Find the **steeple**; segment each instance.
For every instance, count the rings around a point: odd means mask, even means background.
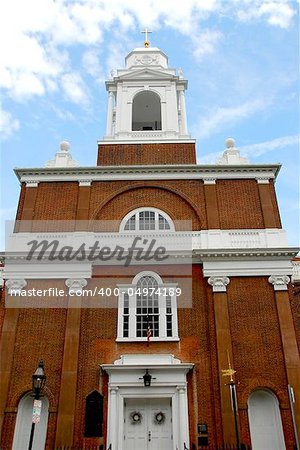
[[[187,80],[184,80],[181,68],[176,74],[176,70],[168,67],[168,58],[158,47],[151,47],[148,38],[149,30],[144,30],[145,36],[144,47],[136,48],[125,57],[125,69],[120,69],[111,73],[111,79],[105,83],[108,94],[107,127],[104,141],[114,143],[147,141],[164,142],[182,140],[186,141],[190,139],[187,127],[187,122],[185,100],[185,91],[187,87]]]

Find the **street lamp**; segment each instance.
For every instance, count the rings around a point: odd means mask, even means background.
[[[44,370],[44,362],[40,361],[36,370],[32,376],[32,394],[31,394],[34,398],[34,408],[36,405],[36,401],[40,399],[42,390],[44,387],[46,380],[46,376]],[[32,423],[29,443],[28,450],[31,450],[32,448],[33,441],[35,428],[35,422],[36,421],[32,420]]]

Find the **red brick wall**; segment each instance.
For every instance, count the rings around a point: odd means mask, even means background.
[[[221,426],[219,409],[220,401],[217,384],[216,354],[211,350],[215,349],[215,343],[211,303],[207,299],[205,283],[199,266],[194,266],[193,271],[194,282],[193,287],[193,308],[178,309],[178,318],[180,342],[152,342],[148,348],[144,342],[128,343],[116,343],[117,321],[117,310],[109,308],[101,309],[86,309],[82,310],[78,389],[76,408],[78,412],[75,425],[74,444],[79,447],[83,445],[84,411],[85,397],[93,390],[99,388],[99,364],[112,363],[123,354],[130,353],[169,353],[173,354],[184,362],[195,362],[194,372],[188,376],[188,395],[190,403],[191,435],[192,441],[196,443],[196,426],[198,422],[208,423],[211,443],[221,442]],[[107,377],[102,373],[100,390],[105,396],[105,408],[107,408]]]
[[[108,145],[98,144],[98,158],[97,165],[101,166],[143,165],[153,165],[176,164],[196,164],[196,151],[194,143],[144,143],[142,144],[116,144]]]
[[[256,180],[217,180],[217,195],[221,229],[232,229],[255,228],[264,228],[264,225],[257,184]]]
[[[57,182],[49,183],[43,182],[38,184],[38,191],[36,201],[34,216],[34,220],[71,220],[76,218],[78,190],[78,182]]]
[[[22,396],[31,389],[31,379],[32,375],[35,370],[40,359],[44,360],[47,379],[46,384],[46,393],[49,399],[50,407],[49,427],[48,429],[46,450],[52,450],[54,446],[54,437],[56,418],[56,413],[59,395],[65,327],[66,313],[66,309],[59,309],[32,308],[28,309],[20,309],[16,334],[13,363],[11,374],[11,379],[7,403],[7,407],[15,411],[11,413],[6,413],[3,426],[1,448],[5,450],[11,449],[16,417],[16,409],[19,401]],[[61,288],[62,282],[55,282],[51,285]],[[34,287],[38,287],[36,281]]]
[[[271,198],[273,205],[274,212],[276,223],[276,227],[281,228],[282,226],[281,222],[280,213],[277,200],[274,182],[273,180],[270,180],[269,185],[270,190],[271,194]]]
[[[100,364],[111,363],[123,353],[172,353],[184,362],[192,362],[196,365],[188,377],[188,391],[190,418],[191,442],[196,442],[196,425],[201,422],[208,423],[210,443],[214,445],[221,443],[222,424],[220,415],[219,368],[217,363],[213,300],[211,288],[203,278],[201,269],[198,265],[193,267],[193,308],[178,309],[178,315],[180,342],[152,342],[148,348],[144,343],[116,343],[117,312],[115,308],[89,309],[82,309],[80,340],[78,381],[74,437],[74,445],[81,447],[83,443],[85,400],[86,395],[96,388],[105,395],[105,408],[107,408],[107,376],[98,369]],[[249,443],[249,432],[247,412],[247,400],[250,392],[256,388],[270,388],[279,398],[288,450],[292,449],[292,427],[286,390],[286,379],[278,321],[273,288],[268,282],[266,277],[231,278],[228,290],[229,311],[233,346],[233,366],[237,371],[239,407],[243,442]],[[65,309],[24,309],[20,311],[16,338],[10,391],[7,404],[8,408],[16,408],[19,399],[31,386],[31,375],[41,357],[45,360],[47,379],[47,391],[49,396],[51,410],[46,450],[53,449],[57,404],[59,392],[66,313]],[[13,435],[16,413],[7,411],[4,423],[2,443],[4,449],[10,449]],[[85,442],[98,444],[99,440],[89,441]],[[101,276],[101,272],[93,276]],[[103,271],[104,279],[107,274]]]
[[[193,180],[159,180],[157,181],[135,181],[93,182],[91,188],[91,194],[89,206],[89,215],[90,219],[120,220],[126,213],[135,208],[145,206],[161,208],[169,214],[173,220],[193,220],[193,229],[207,229],[207,216],[203,185],[203,181]],[[258,186],[255,180],[217,180],[217,198],[221,229],[265,228],[258,190]],[[72,230],[75,226],[72,220],[76,219],[78,196],[78,182],[57,182],[53,183],[39,183],[33,219],[38,220],[65,220],[69,223],[61,224],[59,229]],[[271,198],[273,203],[275,218],[275,226],[281,227],[277,203],[273,184],[270,185]],[[21,193],[17,218],[21,218],[25,191],[23,186]],[[45,230],[52,230],[53,224],[43,224]],[[41,229],[42,223],[37,226]]]
[[[300,285],[298,282],[298,284],[294,286],[294,288],[289,291],[291,306],[296,334],[297,342],[299,351],[300,353]]]
[[[237,371],[236,378],[240,383],[237,387],[238,400],[242,408],[246,408],[249,395],[255,388],[268,388],[274,392],[278,398],[285,420],[283,424],[287,447],[292,450],[293,440],[293,435],[291,418],[289,411],[284,412],[288,407],[287,383],[282,345],[273,286],[268,283],[267,277],[250,277],[232,278],[227,288],[228,293],[229,309],[233,351],[233,367]],[[249,431],[246,416],[242,414],[241,419],[242,438],[246,443]]]

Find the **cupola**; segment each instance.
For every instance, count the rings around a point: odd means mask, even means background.
[[[147,38],[143,47],[136,48],[125,57],[125,68],[111,72],[111,79],[106,82],[106,87],[108,94],[107,127],[104,141],[118,142],[161,141],[186,140],[190,138],[187,127],[185,99],[185,91],[187,87],[187,80],[185,80],[181,69],[177,70],[168,67],[168,58],[158,47],[150,47]]]

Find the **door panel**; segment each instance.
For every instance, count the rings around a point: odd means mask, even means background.
[[[124,450],[172,450],[172,428],[171,405],[171,399],[167,398],[159,399],[126,399],[124,411]],[[134,421],[134,413],[139,413],[135,416],[138,420]],[[160,413],[160,417],[156,416]],[[157,420],[161,417],[161,421]]]

